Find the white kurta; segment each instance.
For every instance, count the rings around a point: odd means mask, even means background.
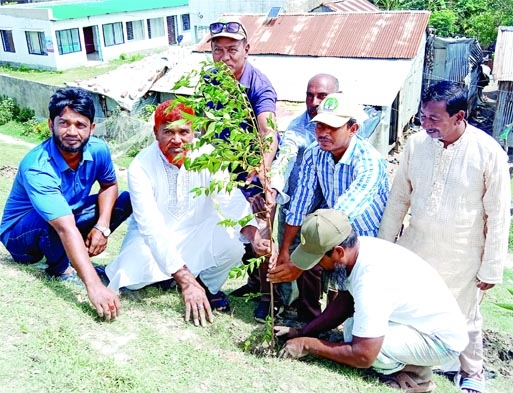
[[[424,258],[441,274],[456,298],[465,315],[471,319],[476,303],[476,278],[487,283],[501,283],[503,267],[507,252],[510,217],[510,179],[506,154],[495,140],[480,130],[467,124],[466,130],[459,140],[445,148],[440,141],[432,139],[424,132],[413,135],[407,141],[380,227],[379,237],[394,242],[409,208],[411,215],[409,225],[397,242]]]
[[[213,293],[217,292],[226,279],[230,267],[240,264],[244,249],[240,239],[240,227],[224,228],[217,223],[226,218],[239,219],[251,213],[250,207],[243,195],[238,189],[229,194],[217,193],[208,197],[204,195],[196,197],[190,192],[192,188],[209,185],[213,176],[208,171],[196,172],[186,170],[184,166],[180,168],[168,163],[156,142],[136,155],[128,170],[128,182],[133,210],[133,214],[128,223],[128,230],[117,258],[105,268],[110,281],[109,287],[116,290],[122,287],[137,288],[167,279],[185,264],[194,275],[207,270],[215,271],[218,266],[223,274],[213,274],[213,281],[206,284]],[[254,221],[249,224],[256,226]]]

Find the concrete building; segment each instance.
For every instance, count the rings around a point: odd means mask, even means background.
[[[94,61],[107,61],[117,58],[123,54],[166,47],[173,45],[192,41],[188,0],[154,0],[150,1],[128,0],[91,0],[89,1],[64,1],[0,6],[0,38],[2,42],[0,49],[0,63],[42,69],[61,70],[85,65]]]
[[[217,19],[223,14],[229,13],[246,14],[293,13],[306,12],[319,4],[319,0],[261,0],[257,1],[237,0],[189,0],[189,6],[193,38],[197,43],[207,34],[210,23]]]
[[[366,11],[373,12],[380,11],[380,9],[370,2],[366,0],[341,0],[343,1],[324,2],[309,11],[312,12],[362,12]]]

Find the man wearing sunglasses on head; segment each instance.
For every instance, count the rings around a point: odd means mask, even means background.
[[[264,155],[264,165],[269,170],[276,154],[278,143],[277,132],[268,125],[268,119],[271,118],[275,124],[276,105],[277,95],[269,79],[260,71],[247,61],[250,47],[247,38],[247,30],[237,17],[225,16],[212,23],[210,27],[210,38],[213,61],[225,63],[232,72],[235,79],[246,88],[245,92],[252,107],[259,132],[263,136],[272,135],[273,139],[269,150]],[[255,175],[248,186],[241,187],[241,190],[251,204],[253,212],[261,212],[266,209],[266,202],[269,210],[275,203],[276,193],[264,193],[261,179]],[[262,263],[258,272],[253,272],[244,288],[251,288],[251,290],[242,292],[262,292],[261,300],[270,303],[270,286],[266,280],[267,264]],[[262,237],[268,239],[271,235],[265,224],[265,220],[260,220],[257,216]],[[241,181],[252,176],[242,172],[238,177]],[[245,257],[247,259],[256,257],[249,252]],[[278,299],[278,293],[275,289],[275,299]],[[274,218],[272,213],[271,222]]]

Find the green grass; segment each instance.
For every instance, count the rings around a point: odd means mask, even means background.
[[[47,280],[39,266],[26,267],[14,264],[5,249],[0,245],[0,340],[3,344],[0,353],[0,390],[7,392],[165,392],[256,392],[365,392],[376,393],[395,392],[372,379],[365,379],[356,371],[329,361],[311,357],[298,361],[256,356],[243,351],[240,345],[261,327],[253,321],[253,303],[247,303],[240,299],[232,299],[232,315],[216,314],[216,321],[205,328],[197,328],[183,320],[183,303],[180,295],[176,290],[165,292],[152,288],[122,295],[122,314],[114,323],[100,321],[91,308],[85,290],[67,284]],[[493,289],[482,303],[486,327],[513,333],[510,315],[492,303],[507,299],[506,286],[512,287],[513,271],[507,270],[504,284]],[[15,166],[30,147],[0,142],[0,166]],[[118,253],[127,225],[123,225],[109,239],[108,250],[93,260],[97,263],[106,264]],[[510,380],[499,377],[489,384],[489,393],[506,392],[510,386]],[[0,175],[0,209],[2,209],[13,179]],[[434,377],[439,392],[458,392],[450,382],[440,377]],[[242,284],[242,279],[227,282],[225,288],[228,292]],[[127,188],[124,182],[120,188]]]
[[[513,270],[509,269],[504,270],[503,285],[499,285],[486,292],[486,296],[481,308],[483,314],[487,325],[491,329],[508,333],[513,336],[513,325],[512,321],[513,315],[513,311],[509,311],[498,306],[497,303],[504,303],[513,305],[513,296],[509,293],[507,289],[513,289]]]
[[[25,142],[37,144],[41,142],[36,135],[32,134],[28,135],[22,135],[23,129],[22,125],[20,123],[13,121],[12,121],[0,126],[0,134],[7,135],[16,138]]]
[[[47,84],[51,85],[62,86],[67,82],[77,80],[85,80],[93,78],[96,76],[104,74],[117,68],[122,64],[131,63],[142,59],[149,54],[161,52],[158,50],[152,50],[139,53],[135,53],[130,55],[122,55],[117,59],[107,62],[94,65],[89,65],[61,71],[51,71],[31,69],[25,67],[17,68],[6,66],[0,66],[0,73],[19,78]]]
[[[513,253],[513,219],[510,226],[509,239],[509,243],[508,248],[510,253]],[[511,180],[511,194],[513,197],[513,177]],[[512,199],[513,201],[513,198]]]

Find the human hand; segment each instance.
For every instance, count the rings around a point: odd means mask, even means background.
[[[264,239],[258,235],[254,237],[254,238],[251,242],[253,249],[258,256],[264,256],[271,255],[272,251],[275,247],[273,242],[267,239]]]
[[[489,290],[495,286],[495,284],[491,284],[480,281],[482,280],[477,279],[477,287],[483,291]]]
[[[182,286],[182,294],[185,305],[185,321],[188,322],[192,316],[193,322],[195,326],[200,326],[205,327],[207,324],[207,320],[212,323],[214,319],[212,311],[204,289],[196,282],[196,285],[190,285]]]
[[[87,286],[87,291],[89,299],[93,306],[96,310],[100,318],[105,318],[106,321],[110,321],[116,319],[120,314],[121,305],[119,300],[119,296],[113,291],[109,288],[105,287],[100,281],[99,283],[92,285]]]
[[[88,251],[89,256],[94,256],[98,255],[104,251],[107,247],[108,239],[97,229],[93,228],[88,234],[85,240],[85,245]]]
[[[278,257],[279,255],[278,250],[275,243],[273,241],[272,243],[272,247],[271,254],[269,258],[268,264],[270,269],[274,268],[276,266]]]
[[[308,355],[308,351],[304,347],[304,337],[296,338],[287,341],[285,345],[278,354],[278,358],[285,358],[298,359],[304,357]]]
[[[249,197],[248,198],[248,202],[249,202],[253,212],[256,213],[259,218],[264,219],[266,218],[267,214],[266,202],[263,193],[260,193],[253,196]]]
[[[266,203],[266,208],[269,213],[271,213],[273,209],[276,205],[276,198],[278,194],[278,193],[277,189],[271,188],[270,180],[269,182],[265,183],[264,195]]]
[[[292,339],[298,336],[298,330],[292,327],[284,326],[274,326],[274,332],[276,337]]]
[[[277,263],[273,267],[269,269],[267,276],[268,281],[272,283],[290,282],[295,280],[301,275],[303,271],[294,265],[290,260],[285,262],[280,262],[279,257]]]

